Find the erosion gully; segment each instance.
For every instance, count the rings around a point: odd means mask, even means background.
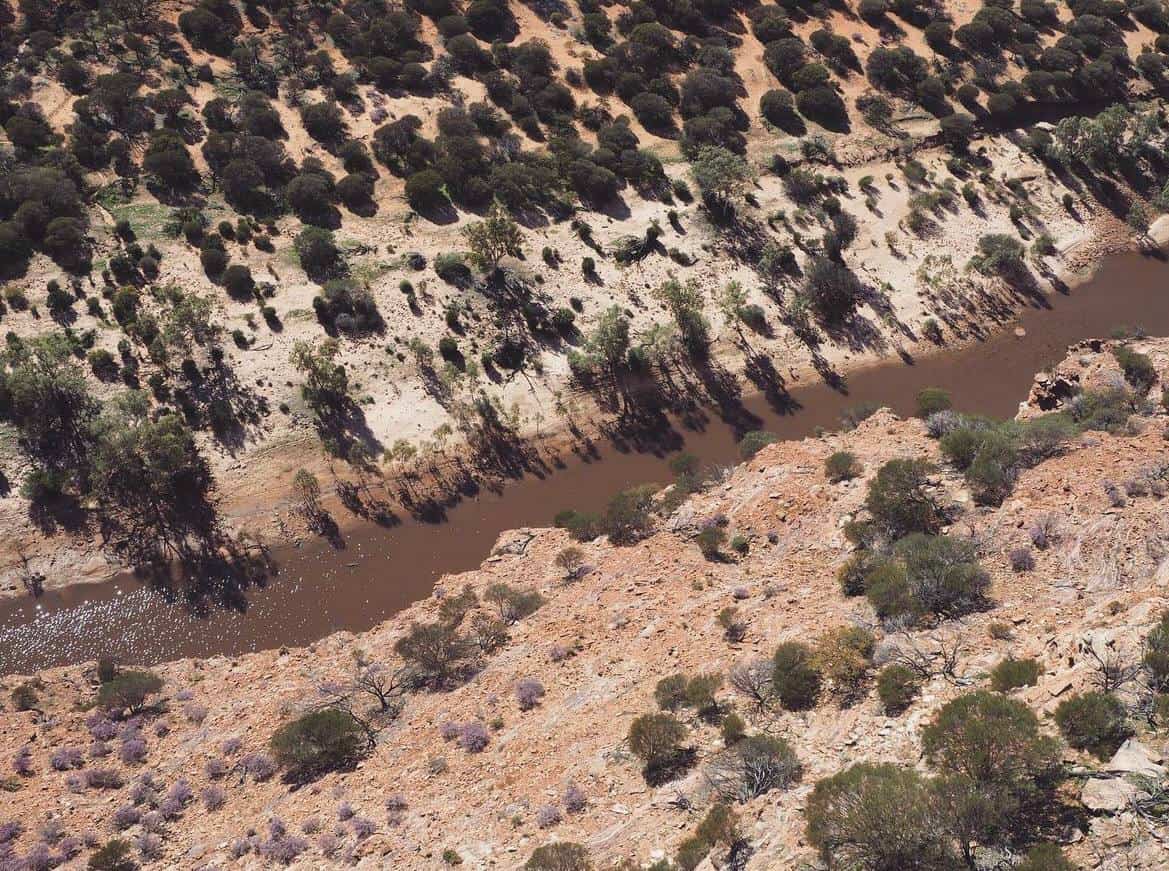
[[[444,523],[410,521],[388,530],[372,523],[347,527],[342,550],[320,540],[275,549],[276,572],[264,586],[247,590],[245,608],[216,608],[197,613],[127,573],[104,583],[68,586],[39,597],[0,601],[0,674],[23,673],[109,655],[121,662],[149,663],[184,657],[202,657],[305,644],[338,630],[364,631],[429,593],[440,575],[472,569],[487,555],[499,533],[510,528],[546,525],[560,508],[597,509],[616,491],[636,483],[670,480],[665,453],[622,452],[606,444],[590,462],[569,454],[566,467],[542,478],[530,477],[509,484],[498,493],[484,491],[450,510]],[[1027,394],[1034,374],[1065,356],[1066,346],[1082,339],[1105,336],[1118,326],[1139,326],[1152,335],[1169,335],[1169,272],[1161,259],[1126,253],[1105,259],[1091,280],[1022,309],[1015,322],[983,341],[907,363],[897,356],[847,375],[844,393],[808,377],[790,388],[797,410],[780,414],[759,396],[745,398],[744,406],[761,420],[760,426],[790,440],[811,435],[817,427],[836,428],[843,409],[875,401],[903,413],[911,412],[917,391],[929,385],[949,389],[959,410],[1010,417]],[[681,429],[685,449],[711,464],[736,461],[735,431],[712,416],[701,432]]]

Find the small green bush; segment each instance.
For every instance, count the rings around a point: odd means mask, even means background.
[[[747,432],[739,442],[739,453],[742,460],[747,461],[751,459],[764,447],[779,441],[779,437],[772,432],[760,430]]]
[[[1058,741],[1040,733],[1038,719],[1032,710],[1020,701],[987,691],[974,691],[958,697],[943,706],[922,733],[922,746],[927,761],[938,770],[963,777],[984,788],[1005,790],[1012,794],[1021,794],[1033,789],[1036,783],[1049,777],[1057,770],[1061,756]]]
[[[370,748],[368,737],[354,716],[347,711],[336,708],[325,708],[307,713],[279,727],[271,738],[270,744],[277,763],[286,770],[290,780],[304,781],[329,771],[346,769],[355,764]]]
[[[668,713],[643,714],[633,720],[628,733],[627,741],[631,751],[649,765],[662,761],[676,754],[681,743],[686,734],[686,730],[682,723]]]
[[[896,715],[904,711],[917,696],[920,689],[920,681],[916,673],[904,665],[892,664],[882,669],[877,678],[877,688],[878,696],[887,714]]]
[[[836,451],[825,460],[825,474],[830,482],[836,483],[858,477],[863,471],[863,467],[855,454],[848,451]]]
[[[928,478],[936,471],[930,462],[915,458],[893,459],[882,465],[869,485],[865,504],[875,521],[890,539],[894,540],[913,533],[931,533],[940,528],[943,519],[941,509],[927,489]]]
[[[1113,695],[1095,691],[1075,695],[1061,701],[1055,712],[1055,719],[1058,727],[1068,744],[1074,748],[1088,751],[1100,758],[1106,758],[1114,752],[1130,733],[1123,704]]]
[[[951,396],[948,391],[935,387],[928,387],[920,391],[916,397],[916,416],[923,419],[927,418],[931,415],[941,411],[951,410],[953,404]]]
[[[991,685],[994,690],[1001,693],[1006,693],[1013,689],[1026,686],[1035,686],[1042,669],[1040,663],[1034,659],[1019,659],[1007,658],[996,665],[991,673]]]
[[[773,657],[774,673],[772,680],[773,690],[781,705],[787,710],[804,710],[815,706],[821,687],[821,676],[814,665],[813,653],[810,647],[802,642],[783,642],[777,647]]]
[[[592,871],[593,867],[587,848],[580,844],[571,842],[556,842],[536,848],[524,867],[528,871]]]
[[[121,672],[100,686],[97,697],[98,706],[112,710],[127,710],[133,713],[142,709],[148,697],[159,692],[164,684],[160,676],[149,671],[140,671],[131,670]]]
[[[1136,390],[1143,394],[1148,392],[1157,379],[1157,374],[1150,357],[1146,354],[1134,351],[1127,344],[1114,348],[1113,354],[1120,366],[1126,381]]]

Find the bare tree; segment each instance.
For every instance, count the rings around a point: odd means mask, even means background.
[[[1141,671],[1141,664],[1127,661],[1109,642],[1102,653],[1089,640],[1081,639],[1078,644],[1079,653],[1091,662],[1094,670],[1093,680],[1101,692],[1111,693],[1136,679]]]
[[[774,675],[774,665],[771,659],[762,657],[733,666],[728,679],[732,689],[753,702],[760,711],[766,709],[774,699],[772,680]]]
[[[967,686],[971,680],[957,676],[957,668],[964,648],[958,634],[949,639],[937,633],[931,633],[924,636],[926,644],[921,643],[906,628],[899,633],[901,639],[894,644],[886,654],[885,663],[905,666],[924,682],[939,676],[956,686]]]

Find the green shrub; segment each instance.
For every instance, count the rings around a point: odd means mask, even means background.
[[[768,431],[757,430],[747,432],[739,442],[739,453],[742,460],[747,461],[751,459],[765,446],[779,441],[779,437],[775,434]]]
[[[1161,616],[1160,622],[1152,629],[1146,638],[1143,665],[1149,676],[1150,685],[1155,691],[1162,692],[1169,691],[1169,611],[1164,611]]]
[[[581,844],[570,842],[556,842],[536,848],[524,866],[527,871],[594,871],[588,850]]]
[[[1074,748],[1088,751],[1100,758],[1106,758],[1114,752],[1130,733],[1123,704],[1113,695],[1095,691],[1091,691],[1064,699],[1056,709],[1055,718],[1058,727],[1068,744]]]
[[[981,787],[1002,788],[1014,794],[1026,792],[1055,772],[1060,761],[1059,742],[1040,733],[1038,720],[1033,711],[1023,703],[992,692],[976,691],[961,696],[944,705],[922,733],[923,752],[930,765],[942,771],[964,777]]]
[[[693,871],[709,854],[712,848],[711,844],[696,835],[684,839],[679,845],[675,858],[675,866],[682,871]]]
[[[1120,366],[1126,381],[1136,390],[1143,395],[1149,391],[1156,380],[1157,375],[1151,359],[1147,354],[1136,352],[1126,345],[1122,345],[1113,350],[1114,356]]]
[[[1031,848],[1020,863],[1014,866],[1014,871],[1076,871],[1077,866],[1068,860],[1057,844],[1047,843],[1041,843]]]
[[[1101,390],[1083,390],[1068,403],[1068,411],[1073,421],[1083,430],[1104,431],[1114,433],[1122,431],[1127,424],[1136,406],[1133,395],[1123,388],[1110,388]]]
[[[764,734],[756,734],[742,739],[716,755],[706,767],[705,776],[714,793],[724,801],[747,802],[774,789],[783,789],[798,781],[802,774],[802,766],[794,751],[784,739]]]
[[[840,697],[847,700],[855,699],[863,688],[871,666],[875,640],[873,634],[860,627],[846,626],[827,631],[818,641],[814,656],[814,667],[821,677],[831,683],[834,692]]]
[[[859,596],[865,594],[867,585],[867,576],[883,562],[881,556],[869,550],[860,550],[851,555],[837,572],[837,579],[845,596]]]
[[[727,541],[727,534],[723,528],[717,525],[709,525],[702,529],[695,538],[700,551],[707,560],[717,560],[720,556],[720,549]]]
[[[830,482],[835,483],[857,477],[863,472],[863,467],[855,455],[848,451],[836,451],[825,460],[825,474]]]
[[[807,836],[811,845],[818,850],[823,860],[835,867],[889,871],[896,869],[939,869],[960,867],[961,863],[939,819],[937,804],[928,782],[913,769],[891,764],[859,763],[817,782],[806,803]]]
[[[891,664],[882,669],[878,676],[877,683],[878,696],[887,714],[896,715],[904,711],[917,696],[920,689],[920,680],[915,672],[903,665]]]
[[[994,690],[1001,693],[1006,693],[1013,689],[1026,686],[1035,686],[1039,675],[1042,670],[1040,663],[1034,659],[1019,659],[1007,658],[997,664],[991,672],[991,685]]]
[[[687,678],[682,674],[676,674],[660,679],[656,684],[654,694],[655,700],[661,710],[675,710],[683,706],[685,702]]]
[[[746,733],[746,724],[742,717],[736,713],[732,712],[725,716],[720,728],[722,738],[725,745],[729,746],[743,739]]]
[[[113,710],[127,710],[133,713],[142,709],[148,697],[159,692],[164,684],[160,676],[149,671],[140,671],[130,670],[121,672],[99,687],[97,698],[98,705],[103,708]]]
[[[277,729],[270,742],[276,761],[287,773],[290,780],[304,781],[330,771],[348,769],[357,763],[371,748],[371,743],[365,731],[350,712],[336,708],[325,708],[307,713]]]
[[[952,399],[948,391],[935,387],[928,387],[921,390],[916,397],[916,413],[917,417],[924,419],[937,412],[950,410],[953,404]]]
[[[131,844],[123,839],[111,839],[90,855],[87,866],[90,871],[134,871],[139,867],[133,856]]]
[[[927,491],[928,479],[935,471],[933,465],[923,459],[903,458],[892,460],[882,465],[869,485],[865,505],[887,537],[894,540],[913,533],[928,533],[936,531],[942,524],[942,513],[934,498]]]
[[[648,765],[653,765],[669,758],[676,754],[686,734],[685,728],[679,720],[667,713],[643,714],[633,720],[628,733],[627,740],[630,750]]]
[[[947,616],[959,616],[976,608],[982,603],[990,579],[976,559],[974,546],[971,542],[946,536],[929,536],[916,533],[896,542],[892,557],[879,564],[866,578],[866,594],[881,618],[908,616],[919,617],[929,613]]]
[[[814,658],[811,648],[806,644],[794,641],[781,643],[776,649],[773,657],[774,667],[772,682],[773,691],[782,706],[789,710],[804,710],[815,706],[821,687],[821,677],[814,665]]]

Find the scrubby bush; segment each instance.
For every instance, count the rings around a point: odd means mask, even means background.
[[[817,782],[807,801],[806,810],[808,840],[826,862],[852,868],[891,871],[895,869],[960,867],[960,862],[940,822],[937,805],[927,781],[913,769],[891,764],[859,763]]]
[[[241,264],[232,264],[223,270],[221,280],[225,289],[234,297],[238,299],[245,299],[250,298],[255,288],[255,284],[249,267]]]
[[[273,735],[270,743],[277,764],[286,770],[290,780],[307,780],[329,771],[347,768],[355,764],[370,748],[368,737],[356,719],[347,711],[335,708],[327,708],[307,713],[279,727]]]
[[[942,522],[941,509],[928,491],[929,479],[935,468],[925,460],[913,458],[892,459],[880,467],[875,477],[869,484],[865,505],[885,534],[891,539],[897,539],[912,533],[932,533],[940,527]]]
[[[1154,691],[1161,692],[1169,691],[1169,611],[1164,611],[1161,616],[1159,623],[1155,625],[1146,638],[1142,663]]]
[[[341,262],[341,254],[335,243],[332,232],[321,227],[305,226],[294,240],[294,247],[302,267],[308,275],[326,275],[334,271]]]
[[[802,766],[794,751],[786,741],[774,736],[759,734],[745,737],[728,747],[711,760],[703,772],[713,791],[723,800],[745,802],[775,789],[783,789],[798,781],[802,773]]]
[[[977,608],[982,602],[989,585],[989,577],[976,559],[974,547],[971,542],[947,536],[941,537],[915,533],[898,541],[894,548],[892,557],[880,564],[866,576],[866,594],[881,618],[918,617],[927,614],[958,616]]]
[[[588,850],[582,845],[570,842],[556,842],[536,848],[524,866],[527,871],[594,871]]]
[[[820,320],[831,325],[838,325],[852,315],[862,298],[863,288],[856,276],[847,266],[826,257],[815,257],[807,268],[805,282],[800,292],[801,296]]]
[[[1157,373],[1150,357],[1146,354],[1135,351],[1127,345],[1120,345],[1113,350],[1114,356],[1124,375],[1126,381],[1141,394],[1147,394],[1157,379]]]
[[[747,461],[753,458],[762,448],[779,440],[777,435],[768,431],[757,430],[747,432],[739,442],[739,453],[742,460]]]
[[[433,624],[413,623],[409,631],[395,643],[395,651],[409,663],[418,668],[423,678],[438,686],[445,685],[466,667],[473,655],[473,649],[466,639],[459,635],[455,627],[441,621]]]
[[[927,761],[941,771],[965,777],[979,786],[1005,789],[1011,794],[1019,794],[1034,788],[1036,782],[1053,776],[1060,761],[1059,742],[1040,733],[1038,719],[1025,704],[998,694],[984,691],[975,691],[961,696],[944,705],[922,733],[922,745]]]
[[[528,677],[518,681],[515,688],[516,697],[521,710],[529,710],[538,704],[545,694],[545,690],[541,682],[535,678]]]
[[[107,842],[96,850],[89,858],[87,866],[91,871],[134,871],[138,867],[132,856],[132,849],[130,843],[120,838],[115,838]]]
[[[928,387],[919,391],[916,397],[916,416],[922,419],[926,419],[936,413],[952,409],[952,399],[948,391],[934,387]]]
[[[801,642],[792,641],[779,644],[773,656],[774,670],[771,679],[772,689],[775,696],[783,707],[789,710],[803,710],[815,706],[821,687],[821,676],[815,666],[815,660],[811,648]]]
[[[848,451],[836,451],[825,460],[825,474],[830,482],[836,483],[858,477],[863,471],[863,467],[855,454]]]
[[[896,715],[904,711],[915,699],[920,689],[920,680],[917,674],[905,665],[891,664],[882,669],[878,676],[877,683],[878,696],[887,714]]]
[[[472,721],[462,725],[459,730],[458,739],[459,745],[469,753],[478,753],[483,751],[490,741],[490,736],[485,726],[477,721]]]
[[[1012,548],[1009,554],[1009,559],[1012,570],[1017,573],[1022,573],[1034,570],[1036,564],[1034,556],[1031,548],[1027,546]]]
[[[1040,663],[1033,659],[1021,659],[1007,658],[998,663],[991,672],[991,685],[994,690],[1001,693],[1006,693],[1015,688],[1036,685],[1038,677],[1042,670]]]
[[[98,690],[97,701],[102,708],[113,711],[128,711],[134,714],[143,708],[147,699],[161,690],[163,684],[161,678],[152,672],[128,670],[115,675],[112,679],[102,684]]]
[[[1061,701],[1055,712],[1055,720],[1065,740],[1074,748],[1088,751],[1102,759],[1111,755],[1130,733],[1123,704],[1113,695],[1096,691],[1091,691],[1069,697]]]
[[[817,641],[814,657],[814,667],[823,679],[829,682],[834,693],[846,702],[854,699],[861,693],[871,666],[875,640],[871,632],[859,627],[848,626],[830,630]]]
[[[629,749],[645,763],[644,773],[648,781],[654,781],[663,773],[669,772],[678,762],[682,754],[680,746],[686,734],[685,726],[669,713],[652,713],[639,716],[632,721],[627,737]]]

